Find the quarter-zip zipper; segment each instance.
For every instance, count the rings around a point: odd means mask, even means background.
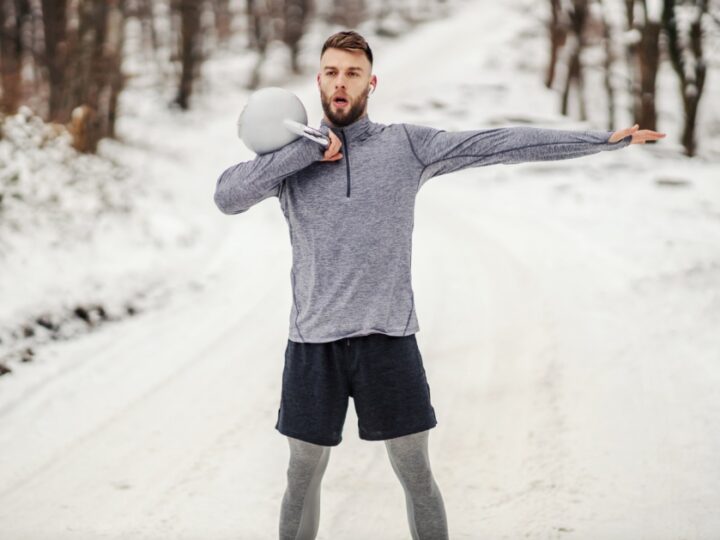
[[[344,129],[340,129],[341,134],[343,141],[343,146],[345,155],[344,155],[346,163],[347,185],[347,197],[350,197],[351,184],[349,162],[349,154]]]

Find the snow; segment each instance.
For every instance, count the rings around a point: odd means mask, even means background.
[[[439,423],[430,433],[430,462],[444,498],[451,538],[712,539],[720,537],[718,445],[720,441],[720,193],[718,155],[720,114],[710,75],[699,119],[699,158],[684,158],[680,146],[681,103],[674,79],[660,76],[659,103],[675,115],[660,115],[665,141],[572,160],[470,169],[430,180],[417,196],[412,281],[421,330],[417,335]],[[203,67],[208,80],[189,113],[167,109],[166,100],[141,83],[124,94],[118,141],[103,141],[99,158],[82,161],[59,142],[45,153],[21,152],[0,139],[0,158],[17,169],[28,197],[41,189],[58,194],[75,221],[50,221],[39,198],[16,207],[18,230],[2,229],[0,335],[7,350],[30,346],[35,352],[32,362],[7,361],[13,372],[0,378],[0,537],[16,539],[275,539],[289,451],[285,438],[275,431],[290,301],[291,244],[277,199],[268,199],[240,216],[223,216],[211,201],[217,177],[228,165],[253,157],[235,136],[235,121],[248,92],[239,87],[255,58],[222,53]],[[541,85],[547,50],[540,6],[527,0],[457,4],[447,19],[424,24],[395,39],[370,37],[379,85],[370,99],[369,117],[378,123],[411,122],[455,130],[521,124],[568,129],[605,129],[604,106],[590,100],[590,123],[581,123],[558,115],[558,96]],[[349,407],[342,444],[333,449],[323,483],[319,540],[409,539],[403,492],[381,444],[359,440],[355,410]],[[118,316],[129,301],[137,313],[91,330],[64,324],[65,339],[10,340],[10,330],[42,311],[59,318],[80,304],[99,303]],[[322,115],[312,70],[283,84],[302,99],[316,128]],[[98,211],[94,190],[108,190],[110,203]],[[321,44],[324,36],[317,28],[306,43]],[[114,213],[112,201],[128,208]]]

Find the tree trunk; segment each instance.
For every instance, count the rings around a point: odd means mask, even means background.
[[[612,79],[615,56],[612,45],[613,44],[611,26],[605,11],[605,4],[601,1],[603,37],[603,44],[605,52],[604,65],[604,82],[607,98],[607,130],[614,130],[616,123],[616,115],[615,92]]]
[[[109,78],[108,82],[109,96],[106,115],[108,125],[104,131],[104,136],[115,137],[115,125],[117,117],[117,106],[120,93],[125,85],[125,77],[122,71],[122,62],[125,37],[124,29],[127,16],[125,0],[121,0],[111,10],[108,23],[107,56]]]
[[[309,0],[285,0],[283,7],[284,9],[284,24],[283,41],[289,47],[291,55],[291,66],[293,74],[299,74],[301,70],[298,61],[299,47],[299,43],[304,34],[307,19],[309,10]]]
[[[107,26],[108,2],[104,0],[78,0],[78,27],[76,39],[77,45],[71,52],[71,62],[73,75],[70,98],[73,114],[72,126],[76,133],[75,146],[80,152],[94,152],[103,131],[103,118],[100,101],[108,76],[108,67],[104,61],[104,49]],[[81,106],[85,107],[81,113],[75,109]],[[78,122],[83,122],[82,128],[78,128]]]
[[[702,32],[701,25],[702,19],[708,10],[708,0],[699,0],[695,3],[697,8],[691,19],[687,47],[683,48],[679,35],[679,30],[675,10],[675,2],[671,0],[664,0],[662,17],[663,27],[667,35],[668,50],[672,65],[678,76],[683,104],[685,120],[682,137],[682,142],[687,156],[693,156],[697,153],[695,136],[698,106],[703,92],[706,74],[706,65],[702,45]]]
[[[629,89],[632,100],[632,114],[633,120],[645,129],[657,130],[657,116],[655,99],[656,93],[656,81],[660,58],[659,43],[659,36],[661,25],[655,14],[650,12],[647,1],[643,0],[639,5],[633,0],[625,0],[627,29],[632,30],[638,35],[639,39],[628,44],[626,51],[628,61],[629,79],[630,85]]]
[[[69,103],[72,113],[70,128],[73,135],[73,144],[79,152],[95,152],[101,138],[114,135],[117,101],[117,97],[123,85],[122,66],[122,48],[124,40],[124,30],[125,12],[124,0],[78,0],[78,27],[71,42],[76,44],[70,48],[69,64],[72,75],[72,82],[69,95]]]
[[[269,10],[265,0],[247,0],[247,13],[249,25],[250,47],[258,52],[258,56],[251,72],[250,79],[246,87],[251,90],[256,89],[260,84],[261,80],[260,69],[265,60],[267,47],[270,37],[270,24]]]
[[[656,92],[656,80],[659,63],[659,40],[660,22],[651,21],[646,18],[645,24],[642,30],[640,45],[637,50],[639,54],[638,65],[640,72],[639,116],[635,121],[645,129],[657,130],[657,122],[655,98]]]
[[[182,110],[187,110],[199,61],[200,25],[201,6],[194,0],[180,0],[179,5],[181,24],[180,44],[181,48],[181,73],[178,91],[175,102]]]
[[[558,61],[559,50],[565,44],[567,31],[566,25],[562,22],[563,14],[559,0],[550,0],[551,6],[551,21],[549,22],[550,46],[550,60],[546,70],[545,85],[548,88],[552,88],[555,77],[556,69],[556,65]]]
[[[137,17],[141,25],[141,37],[143,49],[148,50],[157,51],[159,47],[159,42],[157,33],[155,27],[155,20],[153,11],[152,0],[136,0],[131,10],[129,6],[124,8],[125,13],[125,17]]]
[[[25,25],[31,18],[30,6],[27,0],[0,0],[0,67],[2,86],[2,99],[0,103],[0,112],[13,115],[17,110],[22,99],[22,75],[23,55],[26,48],[23,41],[23,29]]]
[[[219,42],[226,42],[231,35],[232,14],[229,5],[229,0],[213,0],[212,5],[214,13],[215,23],[215,27]]]
[[[575,87],[578,100],[579,110],[581,120],[585,120],[585,111],[582,94],[581,73],[580,52],[580,48],[579,44],[574,43],[572,52],[568,61],[568,69],[562,96],[561,109],[561,114],[565,115],[569,115],[569,99],[573,86]],[[575,42],[576,38],[571,41]]]
[[[42,12],[45,47],[43,58],[47,71],[49,89],[48,106],[48,120],[64,123],[70,119],[70,112],[66,104],[66,92],[65,85],[68,62],[67,11],[66,0],[42,0]]]
[[[631,98],[632,108],[630,112],[634,123],[640,117],[641,113],[640,101],[638,99],[640,92],[640,84],[637,79],[638,70],[636,64],[638,57],[638,51],[639,43],[633,40],[627,43],[625,51],[626,57],[626,63],[628,71],[628,77],[627,81],[628,87],[628,93]],[[635,0],[625,0],[626,28],[629,31],[635,28]]]
[[[584,95],[581,56],[585,41],[585,28],[588,10],[587,5],[587,0],[572,0],[573,9],[570,13],[570,27],[573,39],[571,40],[572,46],[568,63],[568,69],[562,99],[561,108],[562,114],[568,115],[569,105],[569,97],[572,87],[575,87],[577,96],[580,119],[584,121],[587,117]]]

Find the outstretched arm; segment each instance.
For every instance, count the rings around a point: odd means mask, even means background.
[[[632,143],[638,134],[636,127],[617,131],[577,131],[550,129],[523,126],[451,132],[426,126],[403,124],[406,133],[413,152],[423,167],[418,184],[418,189],[430,178],[470,167],[527,162],[568,159],[592,154],[602,151],[622,148]]]

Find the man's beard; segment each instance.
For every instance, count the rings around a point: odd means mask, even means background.
[[[357,120],[363,113],[366,107],[369,91],[369,87],[361,95],[354,104],[348,107],[333,109],[332,102],[333,98],[324,94],[320,97],[324,113],[334,126],[343,127],[351,124]]]

